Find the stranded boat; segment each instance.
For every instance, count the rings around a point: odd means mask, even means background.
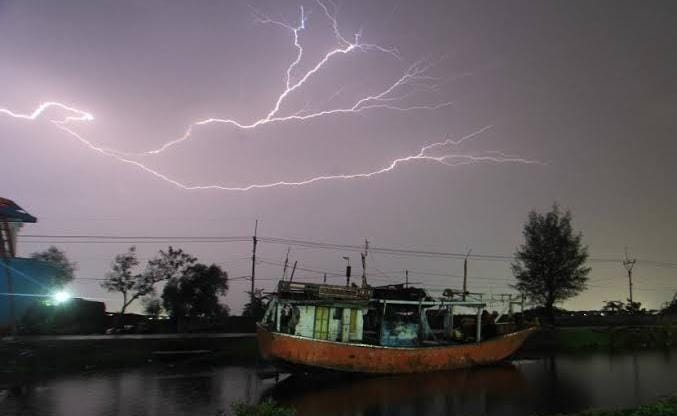
[[[491,315],[484,310],[488,300],[477,299],[473,300],[447,289],[442,298],[434,299],[421,289],[396,285],[381,287],[362,287],[280,281],[276,292],[269,303],[265,315],[257,327],[259,347],[264,358],[283,368],[305,372],[324,370],[370,374],[416,373],[464,368],[497,363],[513,355],[536,328],[532,327],[519,330],[514,322],[498,323],[501,316]],[[459,308],[471,308],[475,313],[471,315],[458,315]],[[516,301],[507,297],[510,313]]]

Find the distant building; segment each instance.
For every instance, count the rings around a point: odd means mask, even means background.
[[[51,289],[48,284],[56,272],[55,268],[50,264],[32,259],[16,257],[17,235],[24,223],[34,223],[38,220],[11,200],[0,197],[0,333],[6,333],[12,331],[23,315],[37,300],[41,300],[50,295]]]

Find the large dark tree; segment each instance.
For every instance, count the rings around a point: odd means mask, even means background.
[[[179,320],[183,318],[199,317],[200,318],[213,317],[227,312],[227,307],[219,303],[219,296],[223,296],[227,293],[228,285],[227,273],[216,265],[207,266],[197,263],[186,269],[180,278],[172,278],[166,284],[162,294],[163,307],[172,318]]]
[[[121,318],[130,304],[140,298],[154,293],[154,286],[159,282],[174,279],[183,274],[197,259],[185,253],[181,249],[175,250],[170,246],[167,251],[160,250],[158,255],[149,261],[144,271],[140,273],[135,273],[139,263],[136,253],[136,248],[131,246],[126,253],[116,255],[112,263],[111,271],[107,273],[101,286],[111,292],[121,292],[123,299],[120,314]]]
[[[46,262],[52,265],[56,269],[56,273],[52,277],[49,283],[50,287],[57,288],[61,288],[74,279],[74,273],[77,267],[76,263],[69,260],[66,255],[65,252],[54,246],[50,246],[49,248],[43,251],[33,253],[29,256],[33,259]]]
[[[582,233],[574,233],[571,223],[571,215],[569,211],[562,213],[557,204],[554,204],[551,211],[545,214],[541,214],[534,211],[530,212],[523,231],[525,241],[516,252],[512,268],[513,273],[518,282],[513,286],[533,301],[544,307],[547,319],[552,323],[554,319],[553,305],[574,296],[584,290],[590,268],[585,266],[588,255],[586,246],[582,245]]]

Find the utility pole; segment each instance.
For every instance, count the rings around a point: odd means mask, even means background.
[[[405,288],[408,288],[409,276],[409,272],[407,268],[405,271]]]
[[[327,273],[324,273],[323,282],[324,283],[326,284],[327,280]]]
[[[252,264],[251,281],[251,304],[254,305],[255,295],[255,276],[256,256],[257,242],[257,238],[258,218],[255,222],[255,226],[253,238]]]
[[[633,298],[632,270],[636,262],[636,258],[630,259],[628,256],[628,251],[626,246],[625,253],[625,258],[623,261],[623,265],[628,273],[629,289],[629,301],[632,308]]]
[[[463,293],[462,298],[464,302],[466,300],[467,288],[467,281],[468,263],[468,259],[471,253],[471,248],[467,253],[464,259],[464,263],[463,284]]]
[[[368,240],[365,240],[365,249],[363,253],[361,253],[362,267],[362,286],[363,288],[367,287],[366,268],[366,260],[368,253],[369,244]]]

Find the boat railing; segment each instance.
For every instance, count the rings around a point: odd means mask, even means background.
[[[283,296],[286,295],[302,295],[311,298],[338,299],[343,299],[366,300],[370,298],[372,291],[368,288],[349,286],[330,285],[326,284],[308,283],[284,281],[278,282],[278,293]]]
[[[446,299],[432,300],[409,300],[387,299],[372,299],[371,302],[393,305],[419,305],[424,308],[439,306],[437,307],[456,306],[464,306],[476,308],[479,307],[481,308],[486,306],[486,302],[476,301],[467,301]]]

